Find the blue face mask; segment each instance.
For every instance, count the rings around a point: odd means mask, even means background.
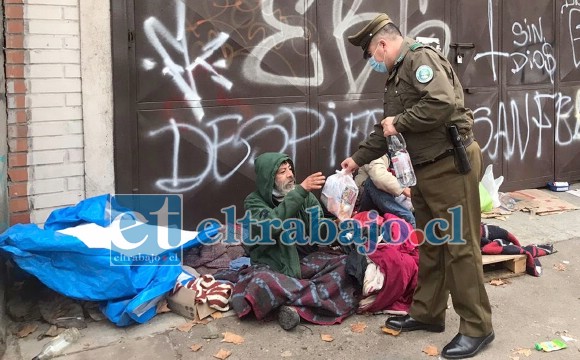
[[[388,69],[385,63],[383,62],[378,62],[374,57],[374,52],[372,56],[368,59],[368,62],[372,69],[377,72],[382,73],[387,73]],[[375,53],[378,49],[378,46],[375,50]]]
[[[383,62],[379,62],[374,59],[374,57],[370,57],[368,61],[369,64],[374,71],[381,73],[386,73],[388,72],[388,68],[387,67]]]

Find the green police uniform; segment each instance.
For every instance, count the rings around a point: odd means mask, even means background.
[[[473,114],[464,104],[463,90],[451,65],[443,55],[434,49],[420,44],[409,38],[404,38],[400,54],[388,75],[384,97],[384,117],[395,116],[394,126],[405,138],[417,179],[417,185],[412,188],[412,202],[416,212],[417,227],[423,229],[431,219],[446,219],[451,226],[438,232],[439,237],[449,235],[452,240],[453,221],[460,221],[462,238],[467,243],[460,245],[451,244],[435,245],[425,242],[420,248],[419,277],[410,312],[413,318],[426,324],[444,324],[448,297],[451,292],[454,309],[461,318],[459,333],[476,338],[492,333],[491,308],[484,284],[480,245],[480,225],[481,219],[478,186],[482,173],[482,157],[480,147],[472,138]],[[359,150],[351,157],[360,167],[387,152],[387,144],[381,124],[376,124],[373,133],[359,145]],[[460,131],[472,169],[469,173],[462,175],[456,169],[453,148],[447,129],[449,124],[455,124]],[[349,38],[352,44],[363,47],[365,53],[371,38],[378,29],[371,23],[369,35],[363,32]],[[461,219],[452,219],[449,209],[462,206]],[[386,19],[376,18],[381,23]]]

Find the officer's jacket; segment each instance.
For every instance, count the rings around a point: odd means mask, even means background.
[[[465,141],[472,136],[473,116],[472,111],[464,106],[463,89],[451,65],[441,53],[434,49],[415,42],[412,38],[405,37],[401,52],[389,74],[385,87],[384,102],[384,117],[395,116],[394,123],[395,129],[404,136],[411,159],[414,165],[431,161],[453,147],[447,129],[449,124],[456,124]],[[387,152],[387,144],[380,123],[375,125],[374,130],[369,137],[360,144],[359,149],[352,157],[359,166],[368,163]]]

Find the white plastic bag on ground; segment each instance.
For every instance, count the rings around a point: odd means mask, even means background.
[[[325,207],[341,221],[350,217],[354,209],[358,193],[358,188],[351,174],[346,174],[343,169],[328,177],[322,190],[321,200]]]
[[[487,191],[492,200],[493,209],[502,205],[499,198],[499,189],[504,179],[503,175],[495,179],[494,180],[493,171],[493,165],[491,164],[487,166],[482,179],[481,184]]]

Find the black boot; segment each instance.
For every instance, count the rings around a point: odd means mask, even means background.
[[[453,338],[451,342],[444,347],[441,354],[444,358],[451,359],[461,359],[473,357],[487,345],[493,341],[495,337],[493,330],[489,335],[481,337],[470,337],[462,334],[458,334]]]
[[[445,328],[445,324],[429,324],[418,321],[414,319],[409,315],[403,316],[397,316],[388,318],[385,323],[386,327],[394,330],[398,330],[403,332],[410,331],[420,330],[424,330],[432,332],[444,332]]]

